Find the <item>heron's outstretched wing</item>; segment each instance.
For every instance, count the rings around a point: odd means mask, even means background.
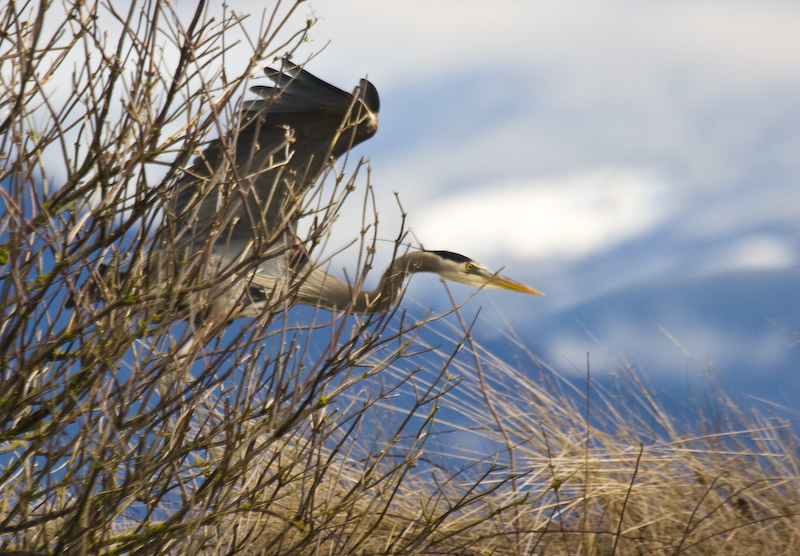
[[[232,258],[253,241],[258,252],[265,253],[270,247],[279,243],[288,246],[293,245],[297,219],[304,194],[311,188],[330,160],[346,152],[350,147],[371,137],[377,131],[378,95],[374,85],[363,79],[352,95],[327,83],[284,58],[282,70],[266,69],[266,75],[275,83],[273,87],[257,86],[250,89],[261,98],[243,103],[240,120],[228,135],[213,141],[181,180],[173,207],[176,219],[189,236],[183,243],[197,247],[198,242],[207,240],[210,230],[218,230],[213,251]]]

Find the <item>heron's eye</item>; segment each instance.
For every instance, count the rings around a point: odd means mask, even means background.
[[[466,262],[465,267],[466,272],[471,273],[475,271],[476,267],[473,263],[467,263]]]

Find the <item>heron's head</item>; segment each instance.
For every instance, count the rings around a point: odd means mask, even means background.
[[[459,254],[447,251],[424,251],[431,255],[430,266],[424,270],[434,272],[446,279],[479,288],[483,287],[490,288],[504,289],[532,295],[545,295],[540,292],[521,283],[488,270],[486,267],[467,257]]]

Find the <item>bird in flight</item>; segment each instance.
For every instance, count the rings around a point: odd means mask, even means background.
[[[377,89],[363,78],[352,95],[327,83],[285,58],[280,70],[266,69],[267,76],[275,85],[250,88],[260,98],[243,103],[241,114],[230,134],[213,140],[181,178],[168,210],[168,226],[184,268],[200,272],[202,277],[222,277],[223,293],[213,302],[230,308],[230,318],[259,316],[266,306],[283,308],[296,302],[330,310],[366,314],[387,311],[399,301],[406,277],[419,272],[436,273],[444,278],[476,287],[499,288],[540,296],[539,291],[492,272],[467,257],[447,251],[414,250],[396,257],[383,274],[374,291],[355,288],[316,265],[297,236],[297,220],[303,213],[303,199],[332,160],[374,135],[378,124],[379,99]]]

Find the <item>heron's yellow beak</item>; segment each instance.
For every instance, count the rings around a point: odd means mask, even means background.
[[[539,296],[545,296],[542,292],[509,278],[495,274],[488,274],[488,280],[486,287],[510,290],[512,291]]]

